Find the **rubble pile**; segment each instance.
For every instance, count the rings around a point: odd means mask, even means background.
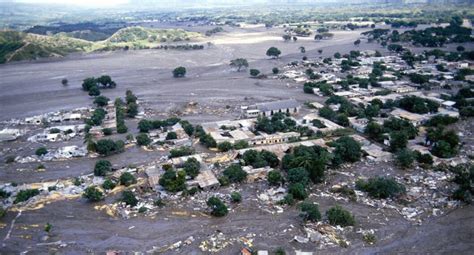
[[[340,246],[346,247],[351,244],[349,242],[345,237],[345,232],[352,232],[352,227],[343,228],[339,226],[334,226],[321,222],[316,223],[309,223],[305,224],[304,229],[307,237],[301,236],[295,236],[294,240],[300,243],[306,243],[310,242],[318,244],[318,247],[321,248]]]

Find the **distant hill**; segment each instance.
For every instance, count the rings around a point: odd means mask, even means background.
[[[70,53],[85,51],[93,45],[93,43],[87,41],[59,35],[51,36],[46,36],[13,31],[0,31],[0,63],[11,62],[9,61],[32,60],[42,58],[64,56]]]
[[[129,27],[121,29],[105,40],[94,42],[73,38],[70,33],[80,33],[79,31],[70,32],[63,32],[51,36],[13,31],[0,31],[0,63],[4,63],[12,61],[33,60],[41,58],[56,57],[62,57],[74,52],[81,52],[104,51],[122,49],[141,49],[157,47],[162,44],[170,44],[195,40],[200,38],[201,34],[180,29],[157,29],[138,27]],[[74,38],[79,36],[76,34]]]

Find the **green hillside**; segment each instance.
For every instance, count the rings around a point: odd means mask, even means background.
[[[80,39],[72,38],[69,33],[61,33],[51,36],[40,35],[13,31],[0,31],[0,63],[4,63],[12,61],[31,60],[42,58],[55,57],[61,57],[74,52],[84,52],[116,50],[125,48],[134,49],[139,49],[152,48],[164,44],[184,42],[195,40],[201,37],[200,33],[190,32],[180,29],[155,29],[139,27],[127,27],[119,30],[109,38],[103,41],[93,42]]]

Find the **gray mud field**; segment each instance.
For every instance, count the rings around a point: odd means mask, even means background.
[[[228,216],[223,218],[213,218],[196,210],[184,200],[176,205],[163,207],[152,217],[139,216],[126,219],[111,217],[93,207],[115,201],[118,197],[108,197],[106,201],[92,204],[81,198],[53,202],[35,210],[8,213],[0,223],[0,254],[46,254],[50,253],[69,254],[102,253],[111,250],[121,251],[160,252],[167,254],[204,254],[198,244],[219,232],[233,241],[218,254],[238,254],[243,245],[236,239],[241,237],[252,238],[254,248],[272,251],[282,246],[288,253],[295,250],[312,251],[322,254],[471,254],[474,250],[474,207],[466,206],[451,211],[441,216],[427,219],[421,225],[408,221],[393,210],[376,208],[354,202],[336,201],[329,197],[309,197],[319,203],[322,213],[338,202],[354,214],[359,224],[365,229],[376,229],[377,244],[367,245],[355,230],[348,238],[352,244],[347,248],[337,246],[321,249],[310,243],[303,244],[292,241],[295,235],[303,235],[298,209],[294,207],[286,208],[283,213],[272,214],[261,209],[255,197],[264,184],[245,184],[239,187],[244,199],[241,205],[233,205]],[[226,32],[209,38],[213,45],[202,50],[179,51],[153,50],[96,53],[87,55],[72,55],[62,59],[0,65],[0,120],[26,117],[49,112],[91,106],[92,101],[81,88],[82,80],[91,76],[110,75],[118,83],[117,88],[103,91],[103,95],[111,98],[122,97],[127,89],[131,89],[147,109],[158,115],[165,116],[172,109],[186,106],[190,102],[197,102],[198,106],[209,110],[202,113],[193,113],[183,116],[194,124],[205,121],[234,118],[239,115],[239,106],[256,102],[292,98],[301,102],[323,100],[302,92],[302,85],[288,80],[249,78],[248,70],[237,72],[229,67],[230,60],[241,57],[249,60],[250,68],[256,68],[268,75],[273,67],[281,68],[288,63],[306,56],[311,59],[331,56],[336,52],[347,53],[354,48],[353,43],[363,31],[336,31],[333,39],[316,42],[311,37],[292,42],[283,42],[280,29],[250,28],[246,29],[230,29]],[[92,172],[95,159],[82,158],[61,162],[45,162],[46,172],[34,172],[35,164],[0,164],[0,182],[25,183],[70,178]],[[132,148],[109,159],[119,166],[150,162],[164,155],[160,152],[145,152],[139,148]],[[20,154],[31,155],[34,148],[24,140],[2,144],[4,150],[21,147]],[[189,70],[185,78],[174,79],[170,71],[181,64]],[[264,54],[270,46],[278,47],[282,52],[280,59],[270,59]],[[375,173],[370,169],[356,165],[347,170],[360,175],[370,176]],[[195,238],[193,242],[176,250],[163,250],[168,246],[191,237]],[[45,240],[43,227],[48,221],[55,226],[50,238]],[[385,50],[378,45],[363,42],[358,50]],[[212,110],[227,108],[231,110],[215,115]],[[136,123],[127,123],[131,132],[136,133]],[[60,85],[63,78],[69,79],[69,86]],[[392,170],[389,174],[402,175],[401,170]],[[299,53],[299,46],[306,47],[306,54]],[[329,186],[339,175],[329,177]],[[230,192],[229,188],[223,188],[223,192]],[[318,54],[317,49],[322,49],[324,53]],[[80,138],[73,143],[83,143]],[[380,170],[383,166],[375,166]]]

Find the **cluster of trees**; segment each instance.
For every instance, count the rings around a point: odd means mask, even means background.
[[[115,88],[117,84],[113,81],[111,77],[107,75],[104,75],[97,78],[93,77],[85,78],[87,79],[83,80],[82,87],[84,91],[88,91],[88,92],[90,96],[99,96],[100,94],[100,88]]]
[[[110,161],[106,160],[98,160],[95,165],[94,168],[94,175],[97,176],[106,176],[107,173],[111,171],[112,171],[112,165]]]
[[[408,139],[414,139],[418,133],[417,128],[411,123],[405,120],[400,119],[391,117],[390,119],[384,121],[383,126],[377,123],[372,121],[368,123],[364,131],[367,136],[373,140],[381,143],[388,138],[385,134],[388,133],[390,134],[391,146],[391,151],[395,152],[406,147]]]
[[[452,99],[456,102],[455,107],[459,109],[460,116],[464,117],[465,118],[470,117],[474,117],[474,100],[471,99],[474,98],[474,92],[471,87],[463,87],[465,88],[461,88],[458,92]]]
[[[195,153],[195,151],[193,147],[183,146],[181,147],[172,149],[171,151],[170,149],[170,156],[168,157],[172,158],[186,156],[191,155]]]
[[[123,134],[121,133],[126,133],[128,130],[127,126],[125,124],[125,119],[126,109],[125,109],[123,101],[120,99],[116,99],[114,103],[114,105],[116,109],[116,115],[117,129],[117,133]]]
[[[286,132],[296,127],[296,122],[292,119],[288,117],[284,116],[286,115],[282,113],[276,113],[269,119],[268,117],[264,116],[259,116],[255,125],[255,130],[264,132],[268,134],[272,134],[278,132]]]
[[[333,87],[325,81],[321,81],[319,82],[306,82],[303,87],[303,89],[304,93],[313,94],[314,92],[313,88],[318,88],[321,93],[325,96],[329,96],[333,94]]]
[[[401,98],[395,101],[395,105],[398,107],[410,112],[415,113],[421,114],[434,113],[438,112],[439,104],[436,102],[428,99],[422,98],[415,96],[409,96]]]
[[[239,140],[241,141],[238,141],[233,144],[230,144],[232,143],[226,141],[218,144],[217,147],[221,152],[226,152],[232,149],[238,150],[248,148],[249,146],[248,142],[244,140]]]
[[[224,30],[222,27],[218,26],[219,27],[216,27],[210,30],[207,30],[205,33],[206,36],[212,36],[214,34],[221,32],[225,31]]]
[[[102,191],[95,186],[92,185],[92,186],[87,187],[84,191],[82,195],[82,197],[86,199],[91,202],[95,202],[100,201],[104,199],[104,195]]]
[[[138,128],[141,133],[147,133],[151,130],[169,127],[172,126],[181,121],[181,119],[174,117],[173,117],[163,120],[151,120],[143,119],[138,122]],[[187,126],[188,122],[185,122],[185,126]],[[189,126],[187,129],[188,129],[189,132]]]
[[[471,164],[459,165],[450,170],[455,174],[454,182],[459,185],[457,189],[453,192],[453,198],[463,201],[469,204],[473,202],[474,188],[474,165]]]
[[[90,118],[85,120],[85,123],[90,126],[97,126],[101,125],[107,113],[103,108],[99,108],[95,109]]]
[[[455,156],[457,153],[460,141],[460,139],[456,132],[452,130],[445,130],[444,126],[439,126],[436,128],[428,128],[425,139],[427,144],[432,146],[431,153],[436,156],[442,158],[449,158]]]
[[[133,93],[131,90],[127,90],[126,93],[125,102],[126,100],[126,113],[128,117],[133,118],[138,114],[138,109],[137,98]]]
[[[348,211],[344,209],[341,206],[337,205],[332,207],[326,211],[326,216],[330,224],[336,226],[340,226],[344,227],[349,226],[354,226],[356,222],[353,215]],[[300,216],[304,221],[317,222],[321,220],[322,216],[319,210],[319,205],[308,202],[304,202],[300,206],[301,211]]]
[[[165,173],[160,177],[159,184],[166,190],[170,192],[177,192],[182,191],[186,189],[186,171],[184,170],[175,171],[174,169],[170,168],[171,169],[166,169]]]
[[[347,162],[352,163],[359,161],[361,157],[362,153],[361,149],[361,145],[351,137],[347,136],[343,136],[332,142],[329,145],[335,148],[333,153],[332,164],[336,166]]]
[[[209,134],[206,133],[202,127],[203,126],[197,125],[199,126],[196,126],[195,136],[199,138],[199,142],[203,145],[208,148],[213,148],[217,147],[217,143],[213,137]]]
[[[242,159],[244,163],[244,165],[250,165],[255,168],[259,168],[268,166],[274,168],[278,166],[280,162],[279,161],[278,157],[273,153],[265,150],[258,151],[254,150],[248,150],[242,155]]]
[[[120,153],[124,151],[124,142],[121,140],[114,141],[110,139],[102,139],[95,142],[91,140],[87,140],[85,141],[89,144],[87,146],[89,151],[94,151],[98,153],[103,156],[108,156],[114,154]]]
[[[233,183],[239,183],[245,181],[247,177],[247,173],[242,169],[241,165],[237,164],[232,164],[223,171],[223,175],[226,180],[224,180]]]

